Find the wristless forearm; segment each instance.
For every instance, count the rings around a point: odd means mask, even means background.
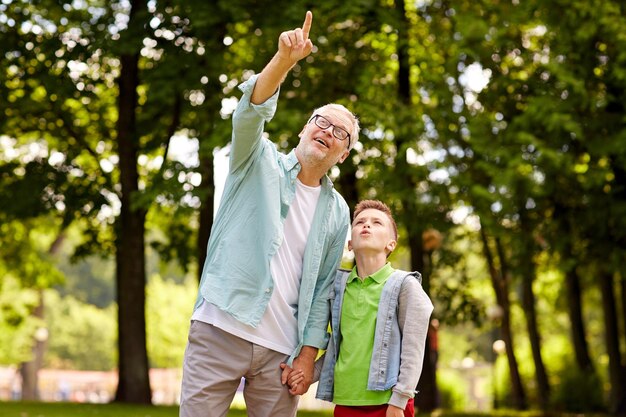
[[[251,97],[251,102],[254,104],[261,104],[274,94],[284,80],[291,69],[296,63],[285,58],[276,53],[259,75],[256,85]]]

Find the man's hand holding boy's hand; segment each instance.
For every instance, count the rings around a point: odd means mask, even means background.
[[[314,376],[314,366],[318,351],[318,349],[310,346],[303,346],[298,356],[294,359],[292,368],[289,367],[284,363],[280,365],[283,370],[281,377],[281,381],[283,384],[288,383],[289,391],[292,395],[301,395],[307,392],[310,385],[312,384]]]
[[[281,381],[283,385],[288,384],[290,394],[294,395],[298,395],[298,387],[304,380],[304,373],[301,369],[297,371],[283,363],[280,364],[282,370]]]

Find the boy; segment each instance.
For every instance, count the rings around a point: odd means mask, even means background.
[[[316,364],[316,371],[321,368],[317,398],[336,403],[334,417],[365,416],[395,417],[414,416],[413,398],[422,368],[428,324],[433,305],[421,286],[421,275],[416,272],[407,272],[393,269],[387,259],[397,244],[397,228],[389,208],[380,201],[366,200],[357,204],[354,212],[349,249],[354,251],[356,266],[351,272],[339,271],[335,279],[334,290],[331,294],[331,317],[332,333],[327,352]],[[295,390],[302,379],[302,373],[283,365],[284,371],[282,381]]]

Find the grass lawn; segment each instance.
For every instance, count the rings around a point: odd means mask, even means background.
[[[50,403],[28,402],[0,402],[0,417],[135,417],[178,417],[178,406],[144,406],[113,404]],[[498,410],[490,412],[457,412],[445,410],[438,410],[430,414],[419,414],[418,417],[612,417],[605,414],[586,413],[582,414],[573,414],[549,412],[543,413],[537,410],[531,411]],[[297,417],[332,417],[332,410],[316,411],[299,411]],[[246,417],[246,410],[231,409],[227,417]]]
[[[115,404],[92,404],[58,403],[20,402],[0,402],[0,417],[113,417],[178,417],[178,406],[142,406]],[[328,417],[332,416],[332,411],[315,412],[305,411],[299,411],[297,417]],[[232,409],[227,416],[232,417],[245,417],[247,413],[243,410]]]

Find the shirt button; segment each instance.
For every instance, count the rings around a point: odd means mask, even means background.
[[[264,291],[267,293],[270,293],[270,288],[268,288]]]

